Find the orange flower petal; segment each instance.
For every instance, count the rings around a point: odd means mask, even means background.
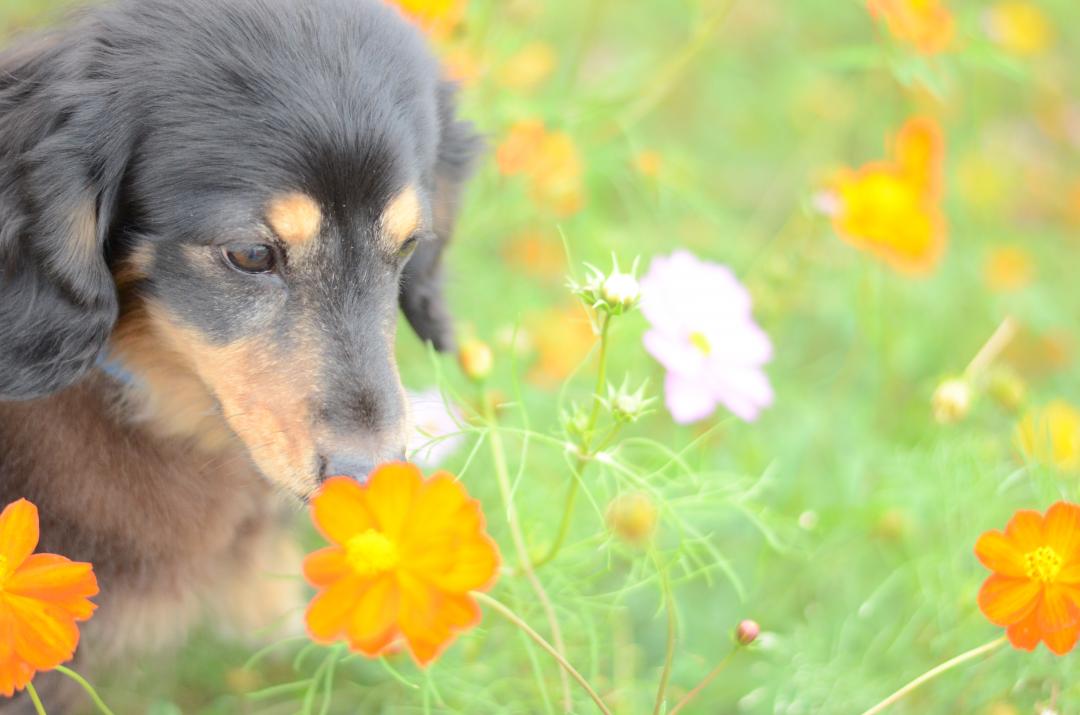
[[[309,605],[305,616],[305,620],[309,634],[315,641],[322,643],[331,642],[343,634],[347,626],[352,610],[360,599],[369,580],[350,575],[316,595]]]
[[[1080,506],[1064,502],[1057,502],[1047,511],[1044,521],[1045,543],[1061,556],[1067,564],[1080,562]]]
[[[987,579],[982,586],[978,595],[978,607],[990,621],[999,626],[1008,626],[1019,622],[1034,611],[1039,602],[1040,584],[1030,580],[1012,579],[995,574]]]
[[[388,463],[379,467],[370,475],[365,494],[369,510],[373,517],[379,530],[392,540],[401,543],[406,521],[410,516],[414,499],[420,489],[423,479],[421,472],[415,465],[404,463]],[[419,528],[426,528],[423,524],[419,524]]]
[[[1076,626],[1080,615],[1080,610],[1072,601],[1066,589],[1056,584],[1045,584],[1043,588],[1043,594],[1036,611],[1036,622],[1039,629],[1044,633],[1051,633]]]
[[[15,656],[5,660],[0,660],[0,694],[10,698],[18,691],[23,690],[35,675],[35,670],[29,665]]]
[[[45,602],[6,593],[4,598],[11,611],[15,625],[14,647],[17,656],[38,670],[49,670],[73,657],[79,638],[79,631],[72,616],[60,607]]]
[[[998,531],[991,531],[983,534],[978,540],[975,547],[975,552],[980,561],[988,568],[998,574],[1015,578],[1024,578],[1026,574],[1024,558],[1024,553],[1017,548],[1014,542]]]
[[[345,550],[338,546],[331,546],[319,550],[306,556],[303,562],[303,574],[310,585],[317,587],[324,587],[340,580],[351,573],[347,563]]]
[[[403,575],[401,579],[401,609],[399,619],[400,628],[408,643],[410,651],[418,664],[423,666],[431,662],[452,639],[451,626],[442,619],[440,612],[440,606],[443,598],[437,591],[419,581]]]
[[[909,176],[926,192],[935,199],[940,197],[943,177],[944,140],[942,132],[937,123],[927,117],[916,117],[907,121],[900,130],[897,136],[895,152],[896,160],[904,172]]]
[[[1028,651],[1032,651],[1036,648],[1042,637],[1041,631],[1037,628],[1035,612],[1033,611],[1024,619],[1008,627],[1006,631],[1006,634],[1011,644],[1016,648]]]
[[[395,623],[398,617],[399,594],[395,580],[391,577],[382,577],[365,590],[359,601],[355,604],[352,616],[347,627],[347,633],[351,648],[371,656],[379,655],[396,635]]]
[[[363,487],[354,480],[346,477],[332,477],[325,482],[311,501],[311,510],[313,521],[320,532],[330,541],[343,545],[350,538],[374,526],[374,520],[367,509]]]
[[[37,507],[25,499],[19,499],[6,507],[0,515],[0,553],[7,561],[6,568],[15,569],[26,560],[37,545],[39,538]]]
[[[16,570],[7,583],[5,589],[8,593],[50,602],[62,607],[78,620],[86,620],[97,607],[86,599],[99,593],[97,580],[89,563],[75,562],[56,554],[33,554]]]
[[[1073,626],[1051,633],[1043,633],[1043,639],[1049,649],[1058,656],[1064,655],[1074,648],[1080,635],[1080,626]]]
[[[1021,510],[1016,512],[1005,528],[1005,536],[1014,542],[1019,550],[1025,553],[1032,551],[1045,544],[1043,525],[1044,521],[1042,515],[1035,511],[1029,510]]]

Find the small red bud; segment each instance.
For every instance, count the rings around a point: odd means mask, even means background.
[[[735,632],[737,641],[744,646],[749,645],[755,641],[760,633],[760,627],[758,623],[752,620],[743,620],[738,625]]]

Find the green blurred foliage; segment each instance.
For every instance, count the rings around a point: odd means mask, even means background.
[[[686,556],[691,539],[671,524],[696,528],[711,555],[698,573],[681,562],[674,576],[681,626],[671,692],[687,691],[731,648],[730,630],[745,616],[761,621],[765,634],[686,713],[857,713],[931,666],[1000,634],[976,610],[975,594],[986,573],[971,552],[980,532],[1003,526],[1014,511],[1078,497],[1076,477],[1023,461],[1013,441],[1017,416],[983,396],[965,422],[943,427],[931,419],[930,398],[940,379],[959,373],[1006,315],[1016,315],[1024,330],[1006,356],[1028,384],[1033,405],[1058,397],[1080,404],[1075,368],[1080,297],[1074,283],[1080,256],[1080,75],[1080,6],[1072,0],[1038,2],[1053,30],[1051,45],[1036,56],[1012,56],[986,37],[988,3],[954,3],[959,32],[951,53],[924,59],[891,39],[855,0],[638,0],[630,4],[607,1],[473,0],[462,36],[449,42],[488,69],[463,88],[463,110],[497,146],[515,120],[536,117],[574,137],[587,173],[584,211],[560,220],[532,204],[520,180],[502,177],[489,154],[468,194],[452,256],[450,291],[463,331],[492,341],[516,327],[527,333],[538,315],[571,303],[562,277],[525,272],[512,257],[526,231],[561,256],[564,239],[574,273],[585,260],[606,267],[613,252],[626,264],[683,247],[732,267],[755,295],[755,315],[776,342],[776,359],[769,369],[778,403],[753,425],[722,415],[702,426],[676,429],[661,413],[632,428],[633,435],[679,450],[696,476],[689,478],[641,443],[623,448],[661,500],[661,549]],[[664,621],[654,569],[645,557],[604,537],[603,504],[627,485],[617,474],[597,469],[576,514],[570,547],[542,573],[568,635],[570,657],[624,715],[650,712],[664,651]],[[883,158],[886,138],[915,112],[935,116],[945,130],[949,248],[942,266],[926,279],[906,279],[842,242],[812,203],[830,171]],[[334,712],[556,712],[555,672],[523,641],[490,616],[425,674],[404,661],[346,664],[334,679]],[[208,633],[171,658],[133,666],[102,691],[120,712],[143,711],[154,697],[153,713],[295,713],[295,698],[244,699],[238,693],[297,679],[289,646],[250,672],[240,670],[251,648],[220,643]],[[931,683],[893,710],[898,713],[989,713],[1003,702],[1028,713],[1039,703],[1080,700],[1070,661],[1009,650]],[[515,484],[531,542],[551,540],[569,476],[559,449],[513,440],[512,469],[526,465]],[[529,367],[502,350],[495,384],[513,402],[506,423],[557,435],[556,392],[518,379]],[[644,320],[636,314],[615,324],[612,374],[662,383],[662,373],[640,347]],[[472,399],[449,360],[433,359],[403,329],[400,356],[407,385],[419,389],[436,383]],[[992,249],[1004,245],[1021,247],[1035,263],[1031,285],[1006,294],[988,289],[983,268]],[[507,87],[497,71],[527,42],[554,47],[558,64],[534,90]],[[483,500],[493,531],[513,564],[498,496],[484,450],[464,470],[465,483]],[[53,21],[64,2],[4,0],[0,33]],[[513,582],[498,592],[537,625],[542,619],[526,588]],[[657,151],[662,167],[654,178],[634,170],[634,157],[644,150]],[[587,400],[592,365],[588,361],[565,395]],[[311,675],[322,654],[309,654],[299,671]],[[448,466],[461,471],[471,451],[465,447]]]

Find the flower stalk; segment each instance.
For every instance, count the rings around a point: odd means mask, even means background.
[[[497,612],[520,629],[526,635],[556,660],[563,672],[571,677],[582,687],[604,715],[612,715],[611,711],[583,676],[572,666],[560,652],[531,627],[512,610],[497,600],[486,594],[477,592],[473,594],[476,599]]]
[[[935,667],[916,678],[880,702],[864,712],[863,715],[877,715],[909,694],[922,685],[958,666],[992,652],[1004,645],[1007,641],[1007,637],[1001,637],[995,640],[961,654]],[[674,709],[670,715],[674,715]]]

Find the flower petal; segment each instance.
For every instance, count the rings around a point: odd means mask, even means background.
[[[373,657],[379,655],[397,634],[396,622],[398,617],[399,595],[396,580],[390,575],[378,579],[366,589],[354,607],[347,629],[347,633],[351,649]]]
[[[416,496],[423,482],[423,477],[418,467],[411,464],[394,462],[381,465],[370,475],[365,494],[367,505],[377,524],[376,528],[393,541],[400,542]]]
[[[680,424],[689,424],[709,417],[716,410],[716,402],[712,394],[702,385],[700,380],[669,371],[665,379],[665,403],[674,420]]]
[[[1032,651],[1036,648],[1042,637],[1042,635],[1036,623],[1036,617],[1033,609],[1030,614],[1020,621],[1009,626],[1005,632],[1011,644],[1016,648],[1028,651]]]
[[[374,526],[374,519],[368,511],[363,487],[354,480],[346,477],[330,477],[311,500],[311,514],[316,527],[327,539],[338,544],[344,544],[350,538]]]
[[[1064,502],[1057,502],[1047,511],[1044,521],[1044,529],[1046,541],[1046,545],[1052,548],[1068,564],[1080,562],[1080,506]]]
[[[330,546],[314,552],[306,556],[303,562],[303,573],[309,584],[318,588],[328,586],[351,574],[347,563],[345,550],[339,546]]]
[[[996,573],[1013,578],[1022,578],[1026,577],[1024,553],[1017,548],[1014,542],[1007,538],[1003,533],[996,531],[989,531],[980,536],[975,546],[975,554],[985,566]]]
[[[1074,648],[1080,635],[1080,624],[1051,633],[1043,633],[1043,639],[1049,649],[1058,656],[1064,655]]]
[[[17,655],[38,670],[49,670],[73,657],[79,638],[79,632],[73,617],[62,608],[45,602],[8,594],[4,597],[13,615],[15,626],[14,648]]]
[[[1065,588],[1057,584],[1046,584],[1043,589],[1043,595],[1036,612],[1038,628],[1044,633],[1053,633],[1068,628],[1076,626],[1080,618],[1080,611],[1070,598]]]
[[[1044,521],[1042,515],[1035,511],[1029,510],[1021,510],[1016,512],[1005,528],[1005,536],[1014,542],[1019,550],[1024,553],[1030,552],[1046,544],[1043,525]]]
[[[91,564],[83,562],[73,562],[65,557],[53,554],[33,554],[13,573],[6,586],[6,592],[48,602],[61,607],[78,620],[88,620],[97,606],[87,599],[99,593],[98,583]]]
[[[37,507],[25,499],[19,499],[6,507],[0,515],[0,555],[6,558],[8,568],[16,568],[26,560],[36,547],[39,539],[39,521]]]
[[[445,622],[445,614],[440,614],[440,608],[444,597],[435,589],[403,573],[400,578],[402,599],[399,620],[401,630],[407,641],[411,653],[420,666],[426,665],[435,658],[453,637],[449,623]]]
[[[1034,611],[1039,602],[1040,583],[1025,579],[1014,579],[994,574],[985,581],[978,594],[978,606],[985,616],[994,624],[1000,626],[1008,626],[1019,622]]]
[[[316,595],[309,605],[305,617],[309,634],[316,642],[329,643],[343,635],[347,627],[352,610],[361,597],[364,589],[369,581],[356,576],[348,576]]]

